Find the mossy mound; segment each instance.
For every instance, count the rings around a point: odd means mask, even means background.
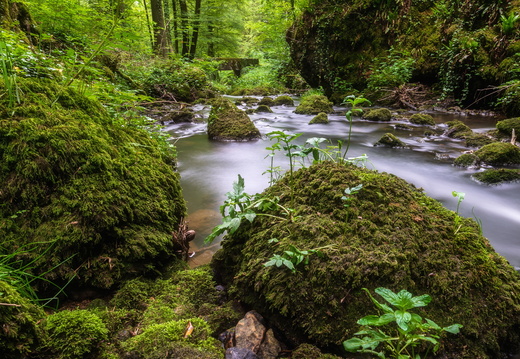
[[[26,298],[22,297],[14,287],[3,281],[0,281],[0,323],[2,323],[2,328],[0,331],[0,346],[2,349],[2,357],[6,359],[15,359],[26,358],[41,344],[44,337],[43,331],[37,324],[45,315],[42,309],[32,303]]]
[[[35,274],[47,273],[44,277],[61,285],[74,277],[73,285],[109,288],[123,280],[140,275],[156,273],[175,260],[171,235],[186,212],[178,175],[175,171],[175,152],[140,124],[134,124],[125,120],[111,118],[100,104],[78,94],[69,88],[62,88],[52,81],[18,79],[22,95],[21,103],[12,109],[7,109],[5,99],[0,101],[0,181],[1,185],[0,234],[3,240],[3,250],[7,253],[30,243],[37,243],[32,253],[26,253],[22,259],[27,262],[37,259],[32,268]],[[45,255],[38,258],[45,251]]]
[[[321,112],[328,113],[333,113],[332,101],[331,103],[326,96],[320,95],[308,95],[310,96],[303,97],[300,103],[296,108],[294,112],[297,114],[301,114],[316,115]]]
[[[404,142],[403,142],[398,138],[394,135],[390,133],[385,133],[374,145],[374,146],[378,146],[397,147],[404,147],[406,146]]]
[[[328,124],[329,122],[328,116],[326,113],[322,112],[321,112],[313,118],[309,123],[310,124]]]
[[[487,169],[472,176],[479,181],[486,184],[496,184],[504,182],[520,181],[520,171],[513,169]]]
[[[454,165],[461,167],[470,167],[478,165],[480,161],[478,157],[475,154],[471,153],[466,153],[461,155],[454,160]]]
[[[362,118],[366,120],[373,121],[390,121],[392,118],[392,114],[390,110],[386,108],[380,108],[376,109],[373,109],[368,111],[363,114]]]
[[[49,336],[49,339],[46,346],[53,354],[61,359],[90,358],[94,358],[99,351],[99,346],[100,342],[108,338],[108,330],[100,318],[95,314],[86,310],[64,310],[51,315],[46,318],[45,328]]]
[[[273,106],[275,105],[275,101],[270,97],[263,97],[258,103],[258,105]]]
[[[294,101],[291,97],[286,95],[281,95],[283,96],[279,96],[274,99],[274,105],[277,106],[285,105],[288,106],[294,106]]]
[[[259,101],[257,98],[253,97],[243,97],[241,98],[236,100],[235,103],[236,105],[240,105],[244,104],[248,106],[253,105],[258,103]]]
[[[501,135],[510,137],[512,134],[513,129],[515,130],[515,134],[520,137],[520,117],[516,117],[518,118],[513,118],[500,121],[497,122],[496,127],[497,129]]]
[[[520,148],[510,143],[499,142],[495,142],[484,146],[475,152],[475,155],[477,155],[481,161],[491,165],[497,166],[506,165],[511,165],[520,164]]]
[[[229,100],[221,97],[212,101],[212,108],[208,120],[208,135],[210,139],[224,141],[243,141],[254,140],[260,138],[260,132],[249,118],[245,112],[239,109]]]
[[[444,134],[449,137],[459,139],[463,139],[474,134],[473,133],[472,131],[467,125],[460,121],[456,120],[454,121],[450,121],[445,124],[449,127],[448,128]]]
[[[422,114],[419,113],[412,115],[409,120],[412,124],[425,125],[435,126],[435,122],[432,116],[427,114]]]
[[[254,112],[257,113],[273,113],[273,112],[269,106],[265,105],[259,105],[255,110]]]
[[[215,254],[212,265],[229,286],[230,292],[245,303],[255,308],[294,343],[311,342],[323,346],[340,343],[354,334],[359,328],[355,321],[373,311],[373,304],[361,288],[373,289],[380,286],[397,291],[405,288],[416,295],[430,294],[434,300],[419,313],[442,325],[457,323],[464,325],[461,335],[445,337],[439,355],[446,358],[497,358],[504,352],[515,352],[519,349],[520,301],[520,276],[506,260],[495,252],[474,221],[460,217],[403,180],[395,176],[366,169],[329,163],[324,163],[294,172],[293,178],[287,176],[264,192],[264,196],[281,198],[280,204],[293,209],[293,221],[259,217],[250,225],[245,223],[232,235],[228,235],[222,243],[223,248]],[[308,263],[298,265],[294,273],[286,268],[263,265],[275,254],[281,255],[292,245],[301,251],[320,248],[321,255],[308,255]],[[348,207],[344,206],[345,189],[363,185],[358,193],[349,195]],[[278,238],[274,245],[270,238]]]
[[[490,137],[484,134],[478,133],[472,133],[472,134],[465,136],[466,146],[467,147],[482,147],[486,145],[494,142],[494,140]]]

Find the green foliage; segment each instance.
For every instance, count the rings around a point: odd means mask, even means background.
[[[375,292],[385,299],[390,305],[377,301],[366,288],[362,288],[368,293],[370,298],[382,315],[367,315],[356,322],[363,326],[361,331],[354,334],[363,338],[356,337],[343,342],[344,348],[350,352],[371,353],[382,359],[388,358],[403,359],[417,359],[426,358],[431,348],[433,347],[433,354],[437,352],[440,346],[439,340],[442,332],[457,334],[462,325],[454,324],[447,327],[441,327],[431,320],[410,312],[411,309],[428,306],[432,298],[428,295],[414,296],[406,290],[402,290],[397,294],[386,288],[375,288]],[[395,328],[383,330],[379,328],[395,323]],[[376,351],[380,344],[384,344],[384,350]],[[428,349],[421,348],[421,344],[426,344]]]
[[[520,18],[520,15],[519,15],[512,12],[507,16],[503,15],[500,16],[500,20],[501,30],[503,34],[508,35],[512,34],[515,29],[516,24]]]
[[[288,250],[285,250],[282,255],[274,254],[263,266],[268,267],[274,266],[279,267],[284,266],[289,269],[292,273],[296,273],[298,264],[299,266],[302,262],[304,266],[309,264],[309,258],[312,254],[316,254],[320,257],[324,257],[324,253],[320,250],[323,248],[317,248],[309,250],[301,250],[294,246],[295,245],[290,245]],[[272,239],[268,242],[275,243],[279,240],[276,239]]]
[[[377,90],[383,88],[390,88],[397,87],[408,82],[411,79],[414,68],[415,60],[411,57],[409,53],[402,51],[398,51],[393,48],[390,48],[387,56],[375,58],[367,83],[368,89],[373,90]]]
[[[74,359],[79,357],[86,358],[95,353],[98,349],[101,341],[107,339],[108,330],[104,324],[98,316],[86,310],[76,310],[72,311],[64,310],[48,316],[45,323],[45,329],[48,331],[49,339],[47,346],[59,359]]]
[[[351,188],[352,187],[348,187],[344,190],[345,196],[342,196],[341,199],[344,203],[343,206],[347,208],[350,207],[350,202],[352,198],[353,197],[350,196],[355,195],[363,188],[363,184],[360,184],[356,186]]]
[[[263,61],[260,66],[248,67],[242,70],[241,76],[233,80],[230,85],[232,93],[267,95],[281,93],[286,90],[278,75],[279,69],[279,64],[275,61]]]

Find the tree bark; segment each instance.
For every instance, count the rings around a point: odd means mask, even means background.
[[[154,31],[154,37],[153,50],[155,54],[165,57],[167,56],[168,52],[166,32],[164,17],[162,0],[150,0],[153,24]]]
[[[171,0],[172,9],[173,35],[173,48],[175,53],[179,53],[179,41],[178,37],[179,17],[179,12],[177,2],[176,0]]]
[[[193,28],[192,32],[190,49],[189,54],[189,58],[192,59],[195,57],[198,39],[200,25],[200,21],[201,5],[202,0],[196,0],[195,2],[195,6],[193,20]]]
[[[186,0],[179,0],[180,13],[181,17],[182,44],[182,50],[181,55],[186,57],[189,53],[189,40],[188,17],[188,10]]]

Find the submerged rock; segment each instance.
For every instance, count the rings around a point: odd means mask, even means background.
[[[454,160],[454,165],[461,167],[473,167],[479,165],[480,162],[479,157],[472,153],[466,153],[461,155]]]
[[[208,136],[210,139],[224,141],[243,141],[254,140],[260,138],[260,133],[245,112],[239,109],[227,99],[223,98],[219,98],[212,101],[212,108],[208,120]]]
[[[454,120],[456,121],[450,121],[446,123],[448,127],[444,134],[449,137],[454,138],[465,138],[472,135],[473,133],[471,129],[466,125],[462,122],[458,120]]]
[[[310,124],[328,124],[329,122],[328,116],[326,113],[322,112],[321,112],[313,118],[309,123]]]
[[[520,170],[514,169],[488,169],[484,171],[474,174],[473,177],[479,181],[486,184],[496,184],[504,182],[520,181]]]
[[[298,114],[303,114],[316,115],[321,112],[328,113],[333,113],[332,101],[331,103],[326,96],[320,95],[310,95],[302,98],[300,103],[297,107],[294,112]]]
[[[403,142],[398,138],[394,135],[390,133],[386,133],[374,144],[374,146],[378,146],[399,147],[404,147],[406,146],[404,142]]]
[[[264,192],[263,196],[280,198],[280,205],[292,209],[293,220],[259,216],[250,224],[244,224],[234,233],[225,237],[221,249],[214,256],[212,265],[229,287],[230,293],[258,311],[293,344],[312,342],[323,346],[339,344],[359,330],[356,320],[374,312],[373,304],[361,288],[373,289],[381,286],[397,291],[406,289],[416,295],[430,294],[433,300],[420,314],[444,326],[458,323],[464,326],[460,334],[443,337],[439,355],[446,358],[494,358],[519,350],[520,300],[520,276],[506,260],[495,252],[474,221],[459,216],[396,176],[361,168],[330,163],[321,163],[288,175]],[[293,271],[285,266],[264,266],[273,256],[296,251],[310,251]],[[359,188],[346,197],[345,189]],[[277,238],[277,245],[271,244],[270,238]],[[274,209],[268,214],[280,215]]]

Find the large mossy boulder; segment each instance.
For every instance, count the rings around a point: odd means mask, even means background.
[[[479,172],[473,175],[474,178],[483,183],[488,184],[498,184],[504,182],[520,181],[520,170],[510,169],[505,169],[488,169],[482,172]]]
[[[508,136],[511,137],[514,129],[515,135],[520,137],[520,117],[497,121],[496,127],[500,134],[504,136]]]
[[[175,260],[172,233],[177,227],[186,210],[175,166],[175,152],[164,142],[138,124],[110,117],[102,106],[68,88],[64,88],[51,81],[18,79],[22,102],[10,108],[6,98],[0,99],[0,200],[0,236],[2,240],[1,254],[11,253],[20,248],[29,249],[19,258],[26,263],[33,261],[31,271],[61,285],[72,279],[69,289],[78,286],[110,288],[126,279],[147,274],[155,274]]]
[[[226,141],[243,141],[254,140],[260,138],[260,133],[246,113],[238,108],[228,99],[221,97],[211,101],[212,107],[208,120],[208,137],[213,140]]]
[[[252,224],[243,223],[237,231],[225,238],[212,263],[213,267],[229,287],[230,293],[258,311],[280,330],[295,344],[309,342],[322,346],[339,344],[359,330],[357,319],[374,312],[373,304],[361,288],[385,287],[396,291],[406,289],[415,295],[430,294],[434,300],[419,313],[444,326],[456,323],[464,325],[461,334],[443,337],[439,355],[444,358],[498,358],[504,353],[517,352],[520,341],[520,276],[506,260],[495,252],[474,221],[460,217],[403,180],[395,176],[366,169],[330,163],[323,163],[295,172],[292,178],[288,175],[264,192],[263,196],[280,198],[280,204],[293,210],[293,221],[258,216]],[[285,267],[264,266],[275,255],[283,255],[285,250],[295,252],[294,247],[299,251],[318,250],[321,255],[311,254],[292,271]],[[357,193],[351,191],[347,201],[344,190],[358,188]],[[274,210],[268,214],[281,215]]]
[[[482,162],[495,166],[508,165],[513,165],[520,164],[520,148],[510,143],[500,142],[495,142],[484,146],[475,152],[475,155],[479,157]]]
[[[420,113],[415,113],[417,114],[413,114],[410,118],[410,123],[420,125],[425,125],[434,126],[435,122],[432,116],[428,114]]]
[[[462,121],[456,120],[453,121],[450,121],[445,124],[449,127],[448,128],[444,134],[450,138],[463,139],[474,134],[470,127],[465,124]]]
[[[327,114],[323,112],[320,112],[319,114],[314,117],[313,118],[309,123],[310,124],[327,124],[329,123],[329,119]]]
[[[329,101],[327,97],[322,95],[309,95],[302,98],[300,104],[296,108],[294,112],[297,114],[301,114],[316,115],[322,112],[327,113],[333,113],[333,102]]]

